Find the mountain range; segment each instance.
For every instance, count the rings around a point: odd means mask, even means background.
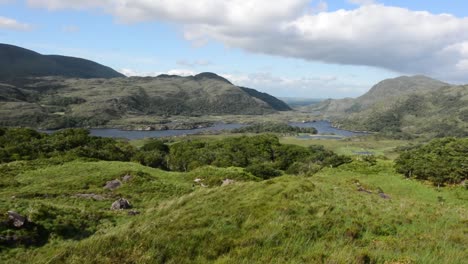
[[[162,75],[155,77],[126,77],[108,67],[87,60],[60,56],[46,56],[21,48],[9,45],[0,45],[1,68],[0,73],[0,126],[27,126],[49,128],[84,126],[103,126],[111,120],[126,118],[136,118],[144,116],[163,117],[182,115],[187,116],[216,115],[257,115],[292,110],[286,103],[270,95],[250,88],[238,87],[219,75],[212,73],[203,73],[193,76],[184,77],[173,75]]]

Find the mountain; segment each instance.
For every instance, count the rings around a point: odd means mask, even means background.
[[[104,125],[113,120],[130,120],[144,124],[152,123],[170,116],[234,115],[256,115],[272,113],[290,109],[285,103],[268,94],[261,93],[253,89],[237,87],[224,78],[212,73],[202,73],[194,76],[184,77],[172,75],[161,75],[157,77],[139,77],[104,79],[86,79],[55,77],[30,78],[24,81],[21,86],[7,85],[0,86],[0,125],[7,126],[26,126],[50,128],[85,126],[94,127]]]
[[[310,111],[316,111],[321,113],[323,117],[331,120],[338,126],[349,129],[381,132],[389,134],[410,135],[451,136],[468,136],[468,86],[455,86],[424,76],[402,77],[385,80],[375,85],[365,94],[355,99],[349,98],[337,100],[330,99],[308,109]]]
[[[391,101],[401,96],[409,94],[433,91],[446,86],[450,86],[448,84],[425,76],[418,75],[414,76],[403,76],[391,79],[387,79],[380,82],[373,86],[368,92],[361,96],[356,98],[335,99],[328,99],[317,105],[306,108],[310,110],[320,111],[327,118],[341,117],[348,114],[362,111],[376,104],[386,101]]]
[[[108,78],[123,77],[125,76],[110,68],[89,60],[71,57],[55,55],[42,55],[33,51],[12,45],[4,44],[0,44],[0,81],[3,82],[15,83],[16,80],[29,77],[60,76],[78,78]]]
[[[368,92],[361,96],[356,99],[356,102],[364,106],[373,104],[385,98],[387,101],[389,98],[396,97],[406,94],[433,91],[445,86],[449,86],[449,84],[438,80],[427,77],[427,76],[418,75],[416,76],[403,76],[391,79],[387,79],[380,82],[372,87]]]
[[[266,93],[263,93],[258,91],[254,89],[243,87],[238,87],[240,88],[245,92],[251,96],[256,98],[267,103],[269,105],[274,109],[278,111],[287,111],[292,110],[290,106],[283,101],[277,98]]]

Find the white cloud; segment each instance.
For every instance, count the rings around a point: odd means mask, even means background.
[[[229,80],[236,85],[254,88],[263,92],[266,92],[276,96],[291,97],[299,96],[308,97],[323,98],[334,97],[338,94],[342,97],[354,97],[360,95],[369,89],[369,84],[365,83],[361,83],[352,79],[329,75],[295,78],[279,76],[273,76],[272,74],[263,72],[262,72],[248,74],[242,73],[234,73],[220,74],[225,78]]]
[[[199,44],[211,40],[219,41],[230,47],[240,48],[252,52],[338,64],[373,66],[407,74],[426,74],[449,81],[458,80],[468,81],[468,76],[465,65],[468,58],[464,48],[468,40],[468,18],[459,18],[446,14],[437,15],[422,11],[414,11],[403,8],[387,6],[364,0],[348,0],[359,5],[356,9],[325,12],[326,8],[323,1],[320,13],[320,2],[314,1],[319,10],[310,7],[311,0],[277,0],[274,4],[269,0],[161,0],[157,1],[143,0],[104,0],[100,1],[82,0],[28,0],[31,6],[53,9],[72,8],[76,9],[99,8],[125,22],[156,21],[164,21],[182,25],[186,39]]]
[[[133,70],[133,69],[124,68],[119,70],[119,72],[129,77],[133,76],[148,77],[154,77],[163,74],[173,75],[184,76],[192,76],[197,74],[198,72],[193,71],[188,69],[172,69],[167,71],[163,71],[149,72]]]
[[[22,23],[10,18],[0,16],[0,29],[4,29],[22,31],[27,31],[32,29],[32,26],[26,23]]]
[[[27,0],[28,4],[33,7],[44,7],[50,10],[69,9],[84,9],[101,7],[105,7],[112,4],[112,0],[75,0],[77,1],[71,0]]]
[[[374,0],[350,0],[346,1],[352,4],[359,5],[369,5],[376,4],[376,1]]]

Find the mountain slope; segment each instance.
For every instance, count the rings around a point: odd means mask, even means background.
[[[377,84],[367,93],[355,99],[348,98],[337,100],[327,100],[316,106],[311,106],[309,110],[320,112],[324,117],[330,119],[338,126],[349,129],[381,132],[391,135],[426,135],[438,137],[445,136],[468,136],[468,86],[451,86],[446,83],[423,76],[416,76],[410,77],[405,76],[386,80]]]
[[[426,134],[437,137],[452,136],[464,137],[468,136],[468,86],[448,86],[432,91],[415,93],[404,95],[392,100],[375,104],[365,110],[347,115],[338,119],[338,122],[348,128],[368,130],[372,131],[390,133],[390,134],[402,132],[413,135],[422,134]]]
[[[355,100],[362,105],[371,105],[385,98],[386,99],[412,93],[433,91],[445,86],[449,86],[449,84],[430,78],[426,76],[416,75],[418,76],[412,76],[410,77],[406,76],[396,77],[398,78],[384,80],[373,86],[368,92],[361,96]]]
[[[254,89],[243,87],[238,87],[240,88],[245,92],[254,97],[267,103],[274,109],[278,111],[287,111],[292,110],[285,102],[277,98],[266,93],[263,93],[258,91]]]
[[[0,44],[0,81],[8,82],[27,77],[58,76],[81,78],[107,78],[123,77],[125,76],[110,68],[92,61],[78,58],[54,55],[42,55],[33,51],[7,44]]]
[[[380,82],[373,86],[368,92],[361,96],[354,99],[353,98],[337,99],[338,100],[330,99],[325,101],[315,106],[309,107],[306,109],[319,111],[327,118],[343,117],[349,114],[363,111],[369,108],[373,105],[394,100],[399,97],[409,94],[416,93],[430,92],[449,85],[449,84],[424,76],[418,75],[416,76],[403,76],[391,79],[387,79]]]
[[[0,125],[9,126],[37,126],[51,128],[83,126],[101,126],[112,120],[117,120],[123,118],[136,118],[144,116],[163,117],[180,115],[189,116],[212,115],[253,115],[273,113],[279,110],[289,110],[286,104],[270,95],[261,93],[252,89],[247,90],[236,86],[225,79],[213,73],[203,73],[198,75],[186,77],[163,75],[156,77],[141,77],[102,79],[73,79],[58,77],[51,77],[30,79],[19,87],[11,85],[0,87]]]

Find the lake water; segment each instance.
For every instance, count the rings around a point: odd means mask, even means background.
[[[94,136],[105,137],[122,138],[131,139],[129,140],[148,138],[155,138],[175,136],[191,135],[196,134],[207,131],[214,131],[231,130],[242,127],[245,125],[237,124],[229,124],[217,123],[210,127],[187,130],[173,130],[151,131],[131,131],[115,129],[90,129],[90,134]]]
[[[211,127],[188,130],[175,130],[153,131],[128,131],[116,129],[91,129],[90,132],[93,136],[105,137],[124,138],[132,140],[137,139],[166,137],[175,136],[192,135],[207,131],[215,131],[230,130],[246,126],[239,124],[228,124],[218,123]],[[299,123],[289,123],[293,126],[304,127],[315,127],[318,131],[318,135],[310,135],[312,136],[304,135],[298,137],[304,139],[311,138],[334,138],[349,137],[359,135],[363,135],[366,133],[355,132],[333,128],[330,122],[326,121],[315,121],[317,122]],[[330,136],[335,135],[337,136]]]

